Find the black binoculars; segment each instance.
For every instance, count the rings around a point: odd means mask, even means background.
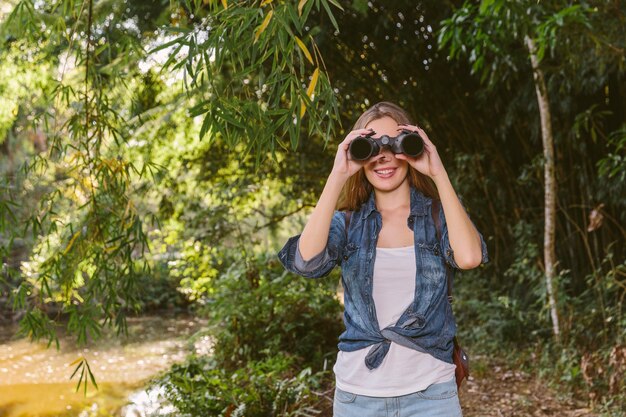
[[[387,147],[395,154],[403,153],[411,157],[417,157],[424,151],[424,142],[421,136],[416,132],[403,129],[401,133],[395,137],[391,137],[384,135],[379,138],[374,138],[370,137],[376,132],[369,133],[365,135],[359,136],[352,141],[349,146],[349,151],[352,159],[361,161],[366,160],[378,154],[383,147]]]

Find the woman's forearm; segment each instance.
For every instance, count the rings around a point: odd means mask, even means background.
[[[310,216],[300,237],[298,245],[303,260],[309,260],[324,250],[327,243],[332,219],[341,190],[347,179],[342,176],[331,173],[324,188],[316,206]]]
[[[441,174],[431,177],[434,181],[437,187],[445,216],[450,244],[454,253],[454,260],[461,269],[470,269],[480,265],[482,257],[481,240],[477,231],[460,202],[452,185],[445,169]]]

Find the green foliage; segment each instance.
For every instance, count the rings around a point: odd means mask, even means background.
[[[143,219],[136,210],[133,201],[142,195],[132,188],[133,176],[147,175],[146,165],[139,168],[132,162],[121,158],[118,151],[127,132],[123,116],[124,102],[118,103],[115,99],[124,93],[124,85],[113,83],[114,75],[123,76],[131,59],[112,54],[111,45],[102,41],[122,35],[109,27],[105,19],[125,14],[111,3],[93,8],[93,2],[52,4],[24,1],[18,3],[2,26],[3,33],[21,37],[20,48],[58,71],[45,85],[31,84],[33,95],[37,96],[42,107],[31,112],[25,120],[20,120],[21,128],[43,137],[43,152],[36,154],[17,171],[19,181],[27,184],[22,194],[26,194],[37,185],[38,208],[27,213],[27,219],[18,219],[29,228],[36,240],[29,261],[22,264],[22,280],[14,294],[14,304],[25,311],[28,319],[21,322],[24,333],[36,338],[42,335],[55,338],[53,331],[42,333],[39,329],[52,329],[41,321],[43,316],[55,311],[68,317],[68,330],[76,334],[79,342],[98,336],[103,325],[113,325],[122,333],[125,329],[125,316],[139,309],[137,277],[149,267],[135,254],[144,252],[147,246]],[[120,41],[119,51],[132,45],[136,37]],[[76,42],[80,31],[87,34],[84,44]],[[48,30],[30,31],[32,25]]]
[[[597,162],[598,173],[600,177],[604,178],[609,189],[605,191],[608,194],[619,196],[626,196],[626,171],[623,166],[626,166],[626,129],[621,129],[612,133],[608,138],[607,145],[610,149],[608,154],[602,159]],[[626,205],[626,201],[622,200],[622,205]]]
[[[177,259],[173,259],[168,263],[170,279],[174,282],[178,283],[180,291],[191,301],[200,300],[213,292],[216,278],[219,272],[218,268],[224,264],[223,254],[218,251],[216,246],[207,246],[198,241],[182,241],[182,249]]]
[[[80,371],[78,378],[76,389],[76,393],[80,388],[82,383],[83,387],[83,392],[86,397],[88,384],[89,380],[97,390],[98,387],[92,371],[88,362],[85,358],[82,357],[70,364],[70,366],[77,365],[74,370],[70,377],[70,381]]]
[[[516,259],[504,273],[509,288],[494,289],[492,282],[481,276],[481,271],[470,271],[462,275],[457,285],[459,289],[455,311],[459,317],[459,331],[480,349],[497,350],[499,345],[522,347],[532,345],[538,340],[549,341],[550,327],[548,314],[544,301],[546,297],[545,289],[541,283],[542,272],[538,263],[539,251],[536,236],[538,232],[531,224],[520,223],[515,226],[516,245],[511,249]],[[592,274],[587,275],[584,291],[579,292],[574,288],[570,270],[562,270],[556,281],[559,286],[559,309],[562,313],[567,342],[581,350],[593,350],[623,342],[626,338],[625,328],[626,318],[623,309],[625,262],[615,262],[615,245],[610,245],[606,250],[607,255]],[[467,275],[479,275],[475,278],[466,278]]]
[[[45,59],[45,55],[38,51],[30,50],[27,43],[22,41],[16,41],[8,44],[6,48],[0,49],[0,61],[4,62],[0,67],[0,144],[6,140],[9,132],[18,118],[20,112],[26,112],[31,111],[32,107],[39,104],[40,98],[32,93],[39,90],[49,82],[52,69],[51,63]],[[24,69],[23,59],[29,63],[28,67]],[[0,173],[5,174],[3,169]]]
[[[539,338],[545,341],[550,339],[550,325],[547,312],[542,310],[545,291],[541,278],[542,274],[536,262],[539,255],[539,248],[535,237],[538,231],[533,225],[521,222],[513,227],[513,233],[515,237],[515,245],[510,249],[515,260],[503,274],[508,285],[497,287],[485,275],[483,269],[464,272],[457,280],[455,302],[454,310],[459,324],[459,331],[463,339],[480,351],[495,352],[499,353],[508,348],[528,346]]]
[[[313,393],[332,383],[331,372],[326,369],[334,362],[337,336],[341,329],[340,306],[335,296],[335,286],[323,281],[306,279],[287,273],[274,257],[263,256],[245,259],[231,255],[223,272],[211,282],[212,290],[204,294],[199,301],[209,320],[207,331],[213,341],[211,356],[205,357],[190,356],[184,364],[173,366],[166,374],[155,381],[153,385],[164,387],[166,399],[177,408],[177,415],[200,416],[208,415],[283,416],[317,414],[323,400]]]
[[[26,311],[25,334],[55,338],[53,329],[38,321],[51,310],[65,315],[80,343],[99,334],[100,327],[109,324],[124,332],[126,316],[142,307],[139,279],[152,273],[144,255],[150,246],[146,233],[158,221],[148,193],[154,193],[155,182],[165,176],[159,158],[142,159],[147,153],[133,149],[148,141],[164,140],[173,145],[170,162],[179,158],[177,145],[186,142],[190,132],[199,140],[206,136],[203,146],[190,147],[209,154],[209,145],[221,137],[238,156],[228,168],[235,175],[247,172],[251,182],[253,169],[237,167],[243,159],[255,165],[269,157],[280,158],[277,143],[287,150],[298,145],[302,119],[307,114],[309,133],[328,138],[338,114],[334,95],[306,19],[314,6],[333,19],[328,0],[309,2],[300,10],[292,3],[240,3],[224,8],[222,2],[183,2],[179,5],[147,0],[128,5],[122,1],[99,2],[66,0],[51,2],[17,1],[0,26],[10,51],[5,54],[0,73],[11,75],[28,66],[28,88],[6,79],[0,86],[13,97],[0,111],[0,135],[3,139],[10,129],[41,137],[42,149],[16,172],[16,181],[27,185],[15,198],[26,201],[33,192],[39,209],[26,211],[18,220],[35,238],[29,260],[24,263],[14,305]],[[196,177],[190,175],[187,189],[180,190],[190,198],[169,212],[166,191],[162,203],[178,228],[194,231],[206,226],[204,239],[228,235],[249,212],[241,212],[237,220],[226,215],[245,205],[251,193],[242,180],[240,189],[225,181],[207,202],[188,192],[196,187]],[[215,272],[172,269],[171,276],[199,295]],[[211,215],[187,219],[188,205],[209,203]],[[157,53],[173,46],[166,62],[158,61]],[[311,49],[313,53],[315,69],[306,69]],[[313,73],[308,90],[302,80]],[[18,118],[20,105],[29,112]],[[40,107],[23,106],[28,101],[36,102]],[[210,167],[219,173],[219,159]],[[197,236],[191,236],[189,245],[196,245]],[[29,60],[16,61],[17,52]],[[31,70],[36,61],[40,72]],[[181,177],[170,177],[175,184]],[[186,172],[187,164],[178,164]]]
[[[170,38],[150,52],[169,50],[169,57],[163,68],[169,70],[185,69],[185,85],[199,100],[189,111],[191,116],[203,118],[200,134],[201,139],[209,131],[217,132],[232,147],[239,143],[244,145],[246,153],[251,152],[258,164],[269,153],[273,154],[278,147],[295,150],[298,146],[303,121],[307,122],[306,131],[309,136],[316,135],[326,139],[334,129],[334,123],[339,117],[337,103],[314,38],[320,29],[308,27],[307,22],[313,7],[324,9],[328,17],[334,22],[334,17],[329,4],[342,8],[336,1],[318,0],[305,2],[242,2],[235,5],[219,2],[181,2],[176,24],[165,29],[163,33],[171,33]]]
[[[616,245],[612,245],[606,249],[607,255],[592,273],[587,275],[585,289],[581,294],[570,292],[567,285],[563,285],[564,293],[564,298],[561,302],[566,318],[572,344],[587,350],[594,350],[626,342],[626,315],[623,307],[624,291],[626,284],[626,261],[615,260]]]
[[[517,259],[505,273],[512,286],[507,292],[495,287],[477,271],[467,271],[457,282],[455,310],[461,339],[470,353],[494,355],[546,381],[563,392],[587,399],[606,415],[622,416],[618,410],[623,410],[626,398],[622,395],[626,370],[626,317],[623,306],[626,264],[616,262],[614,256],[615,246],[606,249],[607,254],[596,271],[586,277],[586,290],[578,294],[572,287],[571,271],[563,270],[558,278],[560,298],[558,299],[565,338],[561,345],[552,342],[548,312],[542,307],[545,294],[538,277],[542,272],[528,260],[536,258],[537,245],[533,241],[533,228],[526,224],[518,224],[516,228],[517,243],[513,250]],[[487,371],[480,368],[474,371],[487,376]]]
[[[165,310],[172,312],[188,312],[193,299],[186,294],[181,288],[180,280],[170,274],[170,266],[168,260],[154,256],[150,260],[152,263],[149,273],[142,274],[138,277],[137,286],[141,289],[141,293],[138,298],[138,302],[141,313],[159,312]]]
[[[537,344],[520,352],[516,352],[514,360],[519,362],[519,366],[533,373],[550,384],[553,388],[563,392],[571,392],[573,397],[586,398],[600,417],[625,417],[626,398],[623,393],[626,366],[623,345],[618,345],[602,348],[592,352],[582,352],[578,346],[568,345],[555,346],[554,344]]]
[[[214,293],[206,299],[204,308],[209,320],[210,333],[216,338],[213,354],[222,367],[230,371],[243,366],[248,362],[270,358],[278,352],[285,352],[294,357],[298,365],[311,367],[316,370],[326,368],[328,363],[334,363],[337,338],[342,329],[341,316],[341,307],[336,297],[336,281],[329,280],[323,281],[302,279],[286,272],[272,254],[242,262],[234,260],[214,284]]]
[[[580,361],[586,353],[601,367],[624,337],[624,195],[624,21],[623,3],[593,0],[574,5],[559,0],[510,2],[370,1],[336,1],[308,0],[299,13],[300,2],[165,1],[42,1],[19,0],[1,24],[0,137],[0,255],[2,259],[0,306],[13,306],[22,319],[23,333],[52,342],[61,317],[80,338],[92,337],[111,321],[123,332],[125,315],[140,309],[191,305],[211,318],[218,356],[230,369],[225,378],[250,364],[268,363],[277,351],[296,368],[319,369],[324,359],[331,359],[339,324],[333,281],[313,282],[287,275],[260,254],[273,253],[286,237],[302,229],[307,209],[313,207],[331,167],[335,146],[347,132],[336,127],[351,125],[366,107],[382,99],[398,102],[427,130],[479,230],[488,241],[491,264],[458,276],[455,308],[462,338],[474,353],[491,352],[500,356],[529,351],[528,367],[541,367],[563,387],[590,391]],[[553,113],[559,187],[557,231],[559,309],[564,319],[567,351],[562,355],[550,343],[541,265],[543,212],[541,139],[528,53],[522,42],[527,33],[541,48]],[[587,230],[595,208],[601,218],[595,231]],[[294,334],[311,350],[299,353]],[[200,402],[201,388],[191,394]]]
[[[560,1],[542,2],[524,1],[508,2],[504,0],[484,0],[478,3],[467,1],[450,17],[443,21],[438,36],[440,48],[449,48],[450,57],[456,59],[466,56],[471,66],[472,73],[479,75],[480,80],[490,86],[494,87],[515,73],[527,68],[528,52],[524,45],[524,37],[530,37],[536,41],[538,60],[543,60],[546,50],[550,50],[552,56],[556,55],[557,46],[562,48],[563,32],[570,31],[581,31],[590,27],[589,15],[592,11],[592,7],[586,4],[571,6],[566,2]]]
[[[203,357],[190,357],[184,364],[176,365],[164,376],[155,382],[155,386],[162,386],[165,391],[165,398],[178,410],[172,415],[183,416],[248,416],[252,417],[317,415],[323,405],[315,393],[323,384],[328,382],[330,371],[313,373],[309,367],[294,373],[293,359],[278,352],[270,358],[249,362],[243,367],[233,372],[225,370],[213,358]]]
[[[506,158],[516,165],[514,192],[529,190],[524,203],[500,209],[510,213],[505,228],[495,222],[496,237],[505,233],[512,237],[505,245],[495,242],[508,261],[490,281],[460,289],[465,296],[456,310],[460,315],[460,331],[478,348],[515,358],[520,352],[532,352],[526,365],[562,388],[594,394],[588,398],[593,402],[614,392],[607,386],[594,385],[583,365],[590,352],[613,352],[624,342],[622,305],[626,287],[621,276],[624,254],[622,243],[626,237],[622,226],[623,184],[615,180],[620,179],[624,112],[619,85],[612,80],[622,78],[624,63],[624,38],[612,36],[623,27],[623,9],[605,2],[589,1],[574,5],[558,0],[544,2],[484,0],[478,3],[467,1],[449,17],[443,20],[439,35],[440,46],[454,59],[465,59],[489,99],[483,103],[493,109],[504,108],[504,118],[493,117],[489,125],[499,130],[499,143],[513,156],[509,138],[518,135],[525,149],[537,149],[536,154],[528,151],[524,162],[514,157]],[[541,242],[542,208],[537,193],[542,187],[539,129],[536,122],[521,122],[524,113],[537,120],[536,107],[532,106],[533,83],[526,38],[534,40],[546,79],[555,139],[558,191],[556,252],[559,263],[555,280],[558,307],[565,344],[556,346],[548,340],[550,332],[545,290],[541,284],[544,273]],[[492,211],[502,192],[495,191],[497,197],[489,201],[488,207]],[[598,359],[597,366],[608,370],[607,364]],[[622,363],[614,368],[626,368]]]

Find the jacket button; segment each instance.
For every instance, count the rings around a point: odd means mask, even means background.
[[[346,255],[344,255],[343,258],[344,260],[348,260],[348,256]]]
[[[439,255],[439,250],[437,249],[435,249],[434,252],[435,255]]]
[[[414,224],[414,218],[412,217],[411,216],[408,220],[408,222],[412,224],[413,222]]]

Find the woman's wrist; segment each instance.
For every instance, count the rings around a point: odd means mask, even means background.
[[[446,184],[444,183],[450,182],[447,172],[444,167],[439,173],[435,175],[431,175],[430,177],[438,188],[440,184]]]
[[[350,176],[349,174],[345,173],[341,173],[334,170],[332,170],[327,180],[327,184],[329,182],[342,186],[341,187],[346,183]]]

